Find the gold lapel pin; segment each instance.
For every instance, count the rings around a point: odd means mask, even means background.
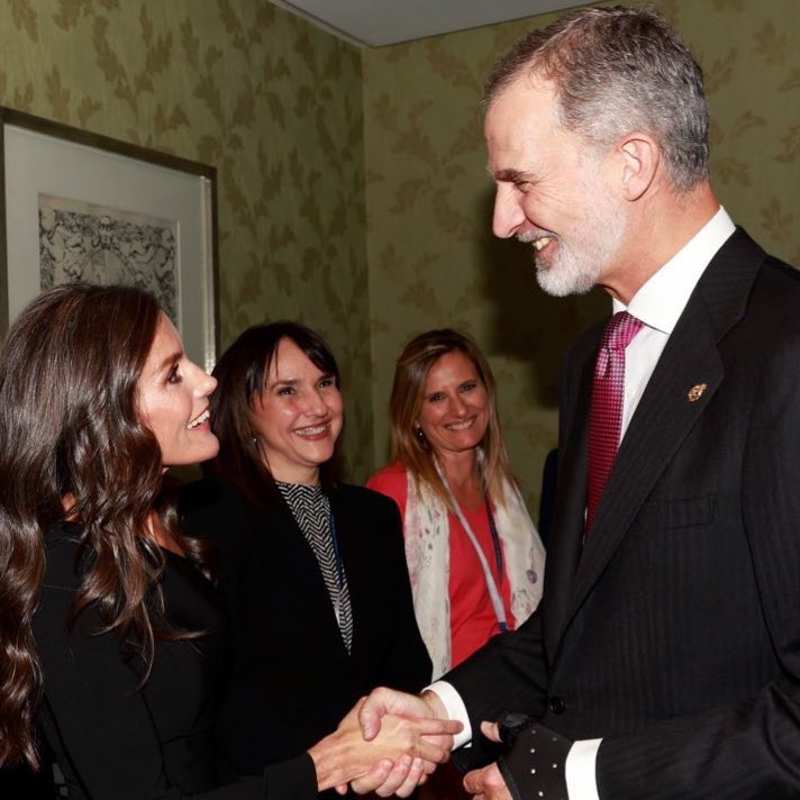
[[[695,402],[699,400],[707,389],[707,383],[701,383],[693,386],[688,392],[688,398],[689,402]]]

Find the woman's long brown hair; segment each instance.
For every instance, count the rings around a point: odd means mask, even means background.
[[[401,463],[420,481],[428,484],[439,496],[446,505],[450,506],[449,496],[436,470],[432,449],[417,425],[424,401],[425,385],[429,371],[441,357],[452,352],[461,352],[471,361],[486,389],[489,403],[489,422],[480,447],[482,454],[482,477],[485,490],[495,503],[504,503],[503,487],[506,481],[514,483],[504,442],[497,406],[495,381],[490,365],[474,341],[453,329],[437,329],[428,331],[412,339],[404,348],[397,361],[390,401],[390,415],[392,459]]]
[[[196,560],[203,560],[199,545],[179,533],[173,504],[163,496],[161,450],[153,434],[139,421],[137,384],[154,338],[161,311],[155,299],[147,292],[127,287],[100,287],[80,284],[56,288],[42,294],[23,311],[11,329],[0,357],[0,679],[0,761],[37,760],[31,726],[41,680],[30,626],[43,569],[43,538],[49,527],[69,519],[77,523],[81,532],[79,562],[85,565],[73,606],[73,622],[89,605],[97,609],[105,625],[99,633],[113,632],[141,657],[143,683],[152,665],[155,638],[183,638],[163,621],[159,580],[165,557],[155,542],[146,535],[154,520]]]

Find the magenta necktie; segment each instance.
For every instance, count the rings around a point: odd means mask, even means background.
[[[601,498],[612,469],[620,441],[624,394],[625,364],[625,349],[642,326],[642,322],[624,310],[615,314],[607,324],[602,337],[596,361],[593,380],[589,427],[588,456],[587,512],[585,530],[587,534],[590,530]]]

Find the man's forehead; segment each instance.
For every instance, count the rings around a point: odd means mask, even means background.
[[[555,96],[551,89],[541,84],[533,85],[529,81],[517,80],[496,96],[488,108],[484,122],[484,132],[486,140],[489,172],[498,180],[514,180],[510,173],[516,170],[527,170],[536,154],[553,147],[560,138],[560,126],[554,108]],[[503,177],[497,177],[502,171]]]
[[[520,78],[514,81],[498,93],[489,104],[484,121],[484,128],[487,140],[492,139],[502,140],[539,129],[552,128],[556,120],[556,96],[552,84]]]

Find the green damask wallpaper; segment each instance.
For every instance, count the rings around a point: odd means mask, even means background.
[[[372,463],[372,423],[364,215],[361,51],[262,0],[0,0],[0,103],[83,128],[217,166],[219,183],[221,322],[223,344],[229,343],[247,324],[293,316],[323,331],[341,361],[348,400],[346,458],[354,475],[364,476]]]
[[[0,102],[7,106],[215,165],[219,172],[222,338],[225,345],[245,326],[266,319],[298,317],[327,335],[343,367],[348,406],[345,453],[352,478],[361,479],[386,458],[386,407],[395,357],[408,337],[433,326],[452,325],[472,333],[490,357],[501,386],[501,409],[514,464],[535,512],[543,457],[555,441],[557,380],[561,354],[580,328],[607,311],[609,301],[600,294],[564,300],[549,298],[537,288],[525,247],[492,239],[489,227],[493,191],[485,169],[479,101],[482,82],[493,60],[528,28],[549,23],[550,15],[378,49],[358,49],[261,0],[0,0]],[[718,192],[735,218],[777,255],[800,265],[800,17],[794,0],[663,0],[655,3],[680,28],[705,67],[713,118],[713,162]]]
[[[608,312],[609,300],[599,291],[582,298],[558,299],[548,297],[537,287],[526,247],[491,238],[492,186],[485,169],[479,102],[483,80],[495,58],[530,28],[547,24],[555,17],[549,15],[364,52],[364,85],[367,225],[376,464],[385,460],[388,435],[386,411],[394,360],[409,337],[434,326],[451,325],[471,333],[489,356],[500,385],[502,417],[515,471],[523,483],[533,514],[537,511],[543,458],[556,441],[556,399],[560,361],[565,348],[590,321]],[[678,27],[703,64],[713,116],[713,166],[718,193],[733,217],[774,254],[800,265],[800,22],[796,0],[664,0],[654,3]]]

